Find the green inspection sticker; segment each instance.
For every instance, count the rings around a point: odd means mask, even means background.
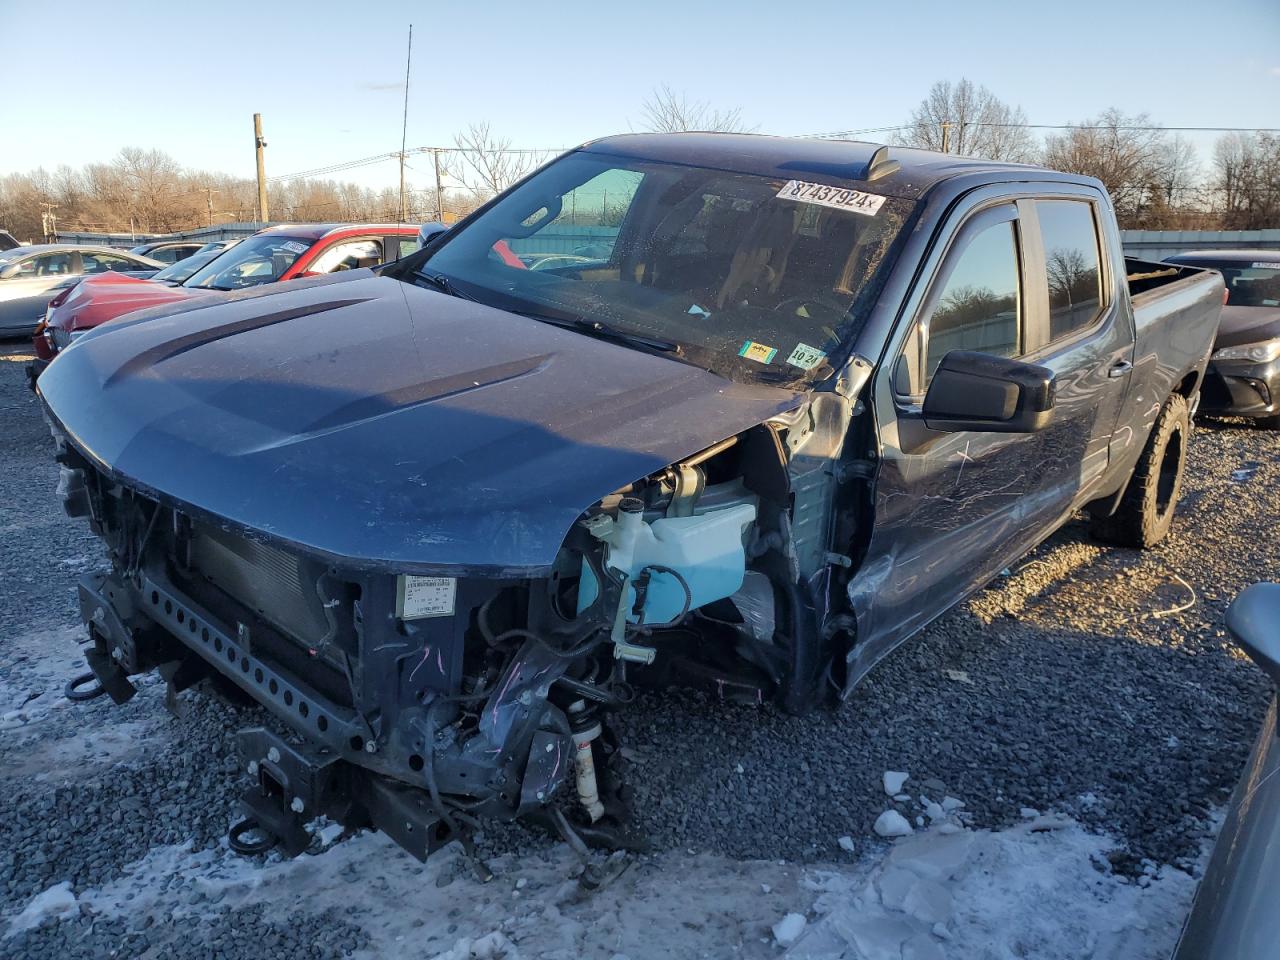
[[[812,369],[826,359],[827,353],[801,342],[796,345],[786,362],[807,371]]]
[[[738,353],[739,356],[764,364],[771,363],[777,353],[777,348],[747,340],[743,344]]]

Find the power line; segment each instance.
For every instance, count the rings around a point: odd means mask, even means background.
[[[1280,128],[1191,126],[1135,125],[1114,125],[1102,123],[1064,124],[1044,124],[973,121],[948,121],[955,125],[969,127],[990,127],[1053,130],[1102,130],[1164,132],[1270,133],[1280,133]],[[898,125],[801,135],[804,139],[842,139],[869,133],[889,132],[914,128],[915,123]]]

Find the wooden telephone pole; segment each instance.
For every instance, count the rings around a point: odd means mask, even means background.
[[[266,223],[269,218],[264,159],[264,149],[267,145],[263,136],[261,114],[256,113],[253,115],[254,125],[258,196],[258,203],[257,218],[260,223]]]

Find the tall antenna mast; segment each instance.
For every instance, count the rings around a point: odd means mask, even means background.
[[[412,50],[412,24],[410,24],[408,34],[408,49],[406,65],[406,76],[404,94],[404,108],[402,126],[402,146],[399,155],[400,170],[399,187],[399,223],[405,223],[408,218],[406,208],[405,183],[405,159],[407,140],[407,118]]]

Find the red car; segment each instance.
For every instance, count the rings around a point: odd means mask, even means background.
[[[34,338],[36,358],[30,371],[33,381],[55,356],[83,332],[134,311],[192,297],[378,264],[397,259],[417,250],[418,227],[410,225],[323,224],[319,225],[284,225],[267,228],[220,253],[178,283],[168,282],[163,270],[154,280],[139,280],[115,274],[90,277],[54,298]]]

